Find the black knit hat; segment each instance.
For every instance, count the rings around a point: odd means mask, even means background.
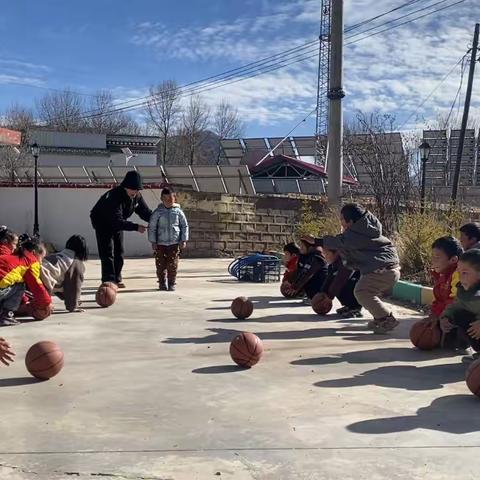
[[[138,172],[134,171],[129,171],[125,176],[121,184],[124,188],[127,188],[133,190],[142,190],[143,188],[143,184],[141,175]]]

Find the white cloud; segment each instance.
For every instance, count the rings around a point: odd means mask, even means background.
[[[40,79],[32,77],[18,76],[3,74],[0,73],[0,84],[14,84],[34,86],[40,87],[45,85],[44,81]]]
[[[367,111],[377,110],[395,114],[401,122],[417,110],[418,106],[467,49],[473,33],[473,17],[480,12],[480,7],[475,0],[469,0],[453,8],[347,46],[345,50],[345,86],[348,94],[344,104],[348,116],[359,109]],[[132,41],[139,47],[152,49],[158,59],[173,58],[190,62],[219,63],[223,65],[237,65],[258,59],[316,38],[318,34],[319,0],[263,1],[260,15],[240,17],[231,22],[217,21],[196,27],[186,26],[174,32],[161,23],[145,22],[137,26],[138,30]],[[316,58],[280,70],[204,92],[205,99],[212,105],[225,98],[238,107],[244,119],[262,125],[293,122],[310,110],[316,99]],[[460,66],[408,123],[407,127],[414,127],[421,116],[428,118],[438,112],[448,111],[458,88],[460,73]],[[385,0],[380,4],[375,0],[353,0],[345,3],[345,23],[347,27],[400,5],[398,0]],[[377,21],[377,25],[424,6],[422,1],[408,10],[403,9]],[[476,93],[473,103],[473,112],[480,108],[480,94]],[[354,34],[373,25],[346,34],[346,41]],[[247,2],[251,5],[259,5],[258,0]],[[349,40],[357,40],[365,35],[358,35]]]

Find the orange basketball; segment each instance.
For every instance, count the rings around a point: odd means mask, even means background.
[[[64,363],[64,355],[61,349],[55,342],[49,341],[42,341],[33,345],[26,354],[25,363],[27,369],[31,375],[39,379],[44,380],[51,378],[59,373],[63,367]]]
[[[254,307],[252,302],[248,298],[244,297],[238,297],[231,303],[231,309],[232,313],[236,318],[241,319],[245,319],[249,317],[253,312]]]
[[[251,333],[245,332],[236,336],[232,341],[230,345],[230,353],[232,360],[240,366],[245,367],[250,367],[258,363],[263,353],[263,344],[259,337]]]
[[[312,302],[312,308],[314,312],[320,315],[325,315],[329,313],[332,308],[333,304],[331,299],[324,293],[318,293],[313,297]]]
[[[50,316],[54,309],[52,304],[50,304],[50,305],[42,307],[36,307],[34,305],[31,309],[32,315],[36,320],[43,320]]]
[[[294,293],[292,293],[291,288],[291,287],[284,282],[281,283],[280,290],[281,294],[286,298],[293,298],[297,295]]]
[[[118,285],[116,283],[112,282],[104,282],[100,285],[102,286],[111,288],[117,292],[118,290]]]
[[[466,372],[466,382],[468,387],[473,394],[480,397],[480,360],[476,360],[470,364]]]
[[[417,322],[411,327],[409,336],[411,341],[413,345],[422,350],[431,350],[439,346],[441,341],[441,332],[438,326],[433,326],[429,324],[423,320]]]
[[[101,285],[97,291],[96,296],[96,301],[99,306],[104,307],[109,307],[115,303],[117,291],[111,287],[103,285]]]

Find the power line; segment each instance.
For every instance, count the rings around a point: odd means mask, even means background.
[[[417,108],[404,122],[399,129],[402,130],[410,120],[413,116],[414,117],[417,113],[425,104],[435,93],[445,82],[455,70],[457,66],[461,64],[467,56],[470,51],[469,50],[459,59],[447,73],[438,83],[427,96],[420,104]]]
[[[371,34],[356,40],[354,40],[345,44],[347,46],[377,35],[408,24],[426,17],[430,15],[447,9],[457,5],[465,2],[467,0],[460,0],[454,3],[435,10],[422,15],[391,27]],[[423,10],[437,4],[443,3],[448,0],[442,0],[442,1],[419,10],[417,11]],[[408,14],[404,16],[400,18],[403,18],[409,16]],[[348,38],[351,38],[359,34],[356,34]],[[386,23],[392,23],[393,21]]]
[[[237,68],[196,81],[189,83],[177,88],[180,90],[198,85],[202,89],[204,83],[212,84],[221,81],[234,77],[239,74],[244,75],[248,74],[261,66],[269,66],[268,63],[286,54],[290,55],[313,46],[318,49],[318,39],[278,53],[247,64]],[[421,1],[422,0],[412,0],[408,2],[374,17],[365,20],[359,23],[346,28],[344,32],[349,32],[355,29],[372,22],[377,19]],[[117,103],[114,108],[128,105],[137,102],[142,102],[155,97],[151,95],[123,102]],[[87,114],[96,113],[96,110],[85,112]],[[307,53],[314,52],[312,50],[302,52]],[[403,16],[393,21],[395,21],[406,17]],[[373,28],[382,27],[385,23]],[[431,7],[436,5],[436,3],[429,6]],[[416,13],[412,11],[409,15]],[[449,0],[442,0],[442,3]],[[213,82],[211,82],[215,79],[220,79]],[[312,57],[306,57],[306,59]]]
[[[208,91],[242,81],[289,66],[293,64],[317,57],[317,49],[318,39],[270,56],[243,66],[190,83],[178,88],[182,96],[189,96]],[[148,104],[148,100],[155,97],[146,96],[116,104],[112,110],[105,112],[93,111],[87,112],[81,117],[85,119],[111,115],[116,113],[129,111],[144,107]],[[460,0],[452,4],[417,17],[364,37],[351,41],[345,45],[350,45],[375,35],[394,29],[464,2],[466,0]],[[415,13],[411,13],[373,28],[378,28],[388,23],[392,23]],[[391,12],[387,12],[371,19],[359,23],[363,25]],[[399,6],[395,10],[409,6],[417,1],[415,0]],[[425,8],[430,8],[447,0],[443,0]],[[359,28],[355,25],[347,29]],[[351,38],[359,34],[355,34],[346,38]],[[238,77],[239,73],[246,76]],[[315,44],[315,49],[310,48]]]

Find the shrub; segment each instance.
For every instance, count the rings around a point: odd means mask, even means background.
[[[300,219],[296,229],[296,235],[299,237],[305,235],[312,235],[316,237],[320,237],[326,235],[334,235],[340,233],[340,222],[338,213],[334,210],[326,206],[319,212],[314,211],[308,202],[304,202],[300,214]]]

